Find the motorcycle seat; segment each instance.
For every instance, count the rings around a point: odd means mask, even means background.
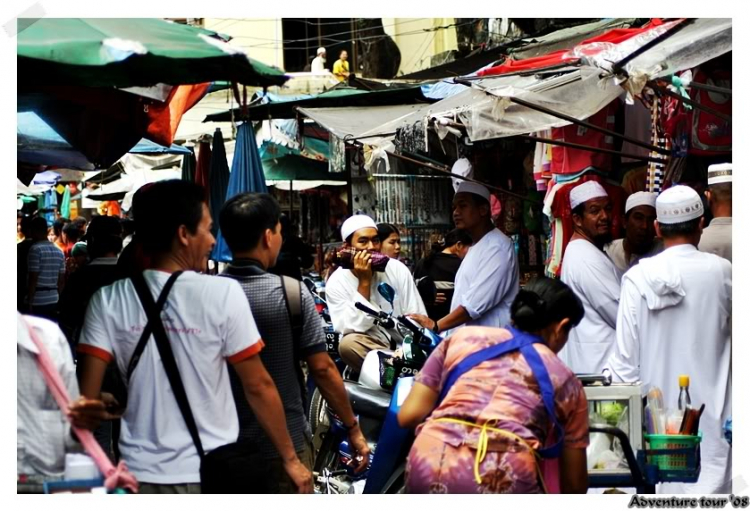
[[[344,384],[348,394],[354,413],[375,419],[384,419],[389,408],[392,395],[384,391],[379,391],[367,388],[354,382],[345,381]]]

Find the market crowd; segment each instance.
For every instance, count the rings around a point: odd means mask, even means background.
[[[334,329],[342,334],[340,353],[356,379],[369,352],[390,347],[390,336],[354,306],[355,302],[409,317],[446,338],[429,357],[399,415],[400,425],[416,429],[416,439],[408,457],[406,487],[409,492],[587,492],[588,404],[577,374],[610,374],[615,381],[661,387],[667,402],[677,402],[678,375],[689,374],[693,403],[703,404],[702,474],[697,484],[669,487],[668,492],[724,493],[731,478],[731,450],[722,437],[722,425],[731,415],[731,164],[710,166],[705,200],[691,187],[675,185],[660,193],[632,193],[624,206],[625,238],[611,241],[613,204],[606,189],[594,179],[573,187],[569,196],[573,233],[565,251],[560,280],[537,276],[521,289],[515,244],[492,221],[490,190],[467,180],[456,189],[452,209],[456,229],[445,234],[412,271],[400,261],[399,228],[354,214],[341,225],[341,237],[350,259],[337,258],[326,272],[326,294]],[[142,187],[133,198],[132,221],[109,217],[69,221],[19,217],[18,268],[18,473],[58,477],[64,472],[65,454],[81,449],[69,427],[91,429],[108,457],[123,461],[138,481],[140,493],[197,493],[207,488],[207,467],[228,451],[240,463],[224,477],[253,481],[255,492],[312,492],[312,433],[304,411],[304,377],[300,361],[346,429],[361,472],[366,468],[370,452],[335,364],[326,351],[323,325],[311,293],[299,283],[300,269],[311,262],[285,262],[293,276],[271,274],[291,237],[283,234],[279,203],[267,194],[241,194],[227,201],[217,219],[212,219],[202,187],[186,181],[164,181]],[[47,352],[68,391],[70,406],[57,407],[36,363]],[[211,231],[216,220],[233,258],[218,276],[205,273],[215,241]],[[559,461],[554,477],[541,471],[538,456]],[[377,290],[384,281],[397,291],[392,305]]]

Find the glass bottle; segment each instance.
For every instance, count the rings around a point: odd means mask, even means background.
[[[678,383],[679,383],[680,391],[678,399],[678,409],[683,412],[687,407],[691,405],[691,399],[689,391],[689,387],[690,379],[688,375],[680,375]]]

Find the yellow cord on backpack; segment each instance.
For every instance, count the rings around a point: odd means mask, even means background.
[[[458,419],[447,417],[435,419],[435,422],[442,422],[458,424],[475,428],[480,428],[479,438],[477,444],[477,451],[473,468],[475,480],[478,485],[482,483],[482,478],[480,472],[480,466],[486,456],[489,438],[488,431],[495,433],[515,441],[525,446],[533,455],[537,472],[543,492],[548,493],[538,461],[539,455],[537,451],[533,448],[521,437],[509,431],[491,426],[496,422],[495,420],[489,421],[481,425]]]

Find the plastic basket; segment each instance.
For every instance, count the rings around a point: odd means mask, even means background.
[[[647,451],[647,463],[656,465],[660,471],[693,471],[697,469],[698,457],[692,454],[697,451],[702,439],[702,433],[696,436],[686,435],[668,435],[646,434],[644,437],[649,447]],[[672,453],[667,451],[677,451]]]

